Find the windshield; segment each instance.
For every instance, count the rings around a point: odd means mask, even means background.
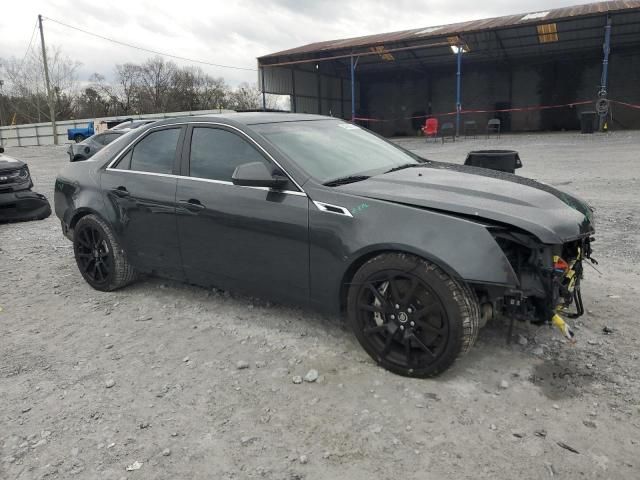
[[[394,168],[411,164],[418,164],[424,162],[420,158],[411,154],[358,126],[337,120],[317,121],[286,122],[269,124],[253,125],[253,129],[265,137],[313,178],[323,183],[346,177],[359,176],[368,176],[382,173]]]

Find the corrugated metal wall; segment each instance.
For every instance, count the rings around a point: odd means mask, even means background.
[[[291,96],[291,112],[330,115],[343,118],[351,118],[351,90],[350,79],[326,74],[310,68],[299,68],[273,67],[264,69],[264,89],[266,93]],[[356,79],[356,111],[359,106],[360,86]],[[262,85],[262,71],[259,75],[259,84]]]

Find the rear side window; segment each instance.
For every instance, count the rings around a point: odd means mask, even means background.
[[[253,162],[263,162],[271,171],[274,167],[262,156],[256,148],[240,136],[229,131],[215,128],[198,127],[193,129],[191,141],[190,162],[190,176],[194,177],[231,182],[233,173],[238,165]]]
[[[130,169],[136,171],[167,174],[172,174],[176,155],[176,150],[180,132],[180,128],[171,128],[152,132],[135,145],[131,153]]]

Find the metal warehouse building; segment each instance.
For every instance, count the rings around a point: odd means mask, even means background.
[[[594,3],[572,7],[354,38],[320,42],[264,56],[258,59],[259,81],[264,92],[291,96],[291,111],[330,115],[355,120],[386,136],[415,134],[428,115],[464,127],[464,120],[476,120],[481,132],[489,118],[500,118],[503,131],[567,130],[580,128],[580,111],[594,109],[597,98],[608,98],[606,119],[609,129],[640,128],[640,0],[626,0]]]

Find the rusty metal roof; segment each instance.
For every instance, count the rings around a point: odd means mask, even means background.
[[[273,61],[282,61],[288,58],[303,58],[312,55],[323,56],[329,54],[377,46],[383,44],[388,45],[396,43],[404,44],[422,40],[441,38],[487,31],[528,27],[584,17],[601,16],[634,10],[640,10],[640,0],[614,0],[520,14],[463,22],[452,24],[387,33],[313,43],[299,47],[266,55],[258,59],[260,63],[269,64]]]

